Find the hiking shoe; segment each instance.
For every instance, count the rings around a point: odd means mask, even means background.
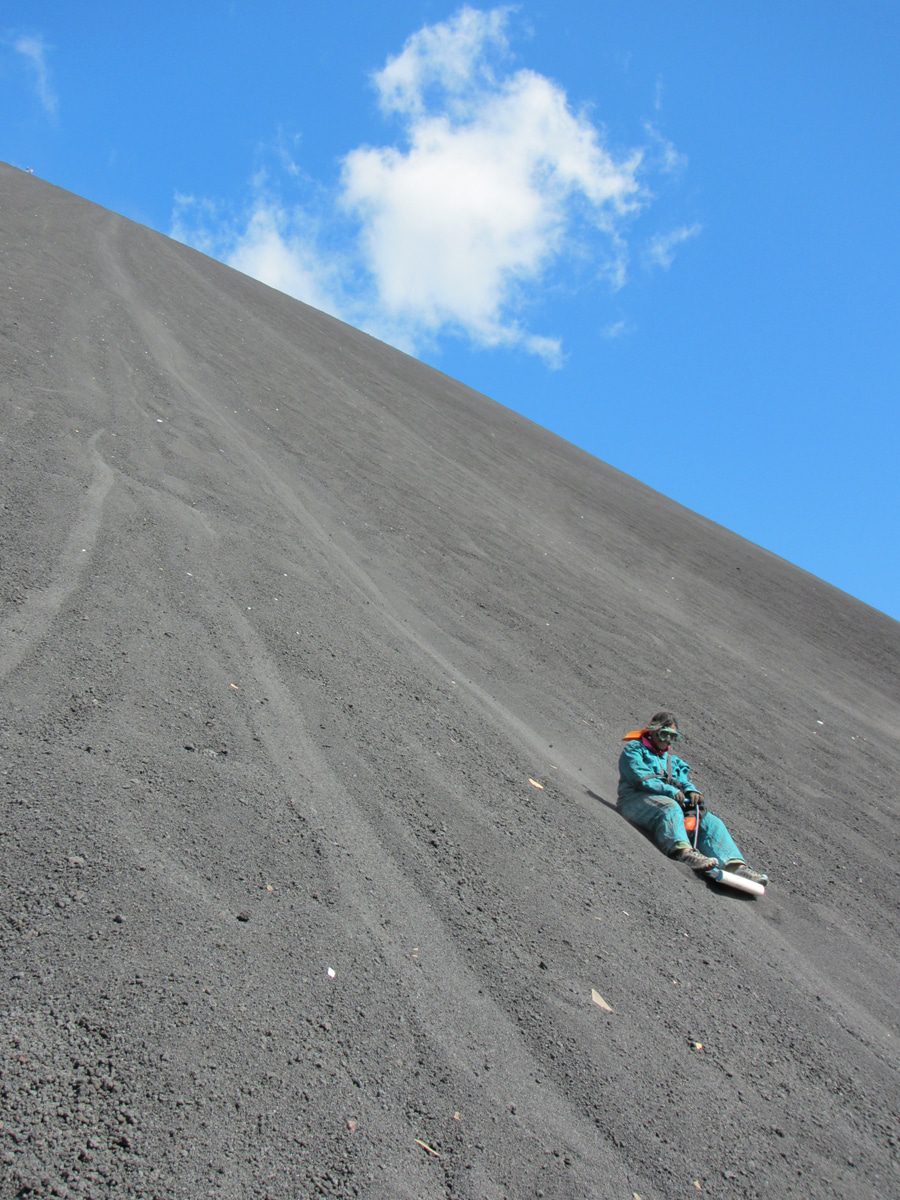
[[[689,846],[682,848],[676,848],[672,855],[675,860],[685,864],[695,871],[705,871],[718,866],[717,860],[703,854]]]
[[[737,862],[726,865],[725,869],[731,873],[739,877],[764,886],[768,883],[768,877],[766,873],[754,871],[744,862]]]

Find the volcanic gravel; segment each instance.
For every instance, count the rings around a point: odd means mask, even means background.
[[[174,1200],[319,1197],[610,1200],[888,1197],[897,1194],[898,623],[666,499],[473,391],[357,331],[173,242],[11,167],[0,167],[0,770],[0,1055],[0,1196]],[[773,881],[761,900],[712,887],[664,856],[613,810],[621,734],[663,706],[677,712],[696,777],[746,853]],[[598,402],[598,421],[643,421]]]

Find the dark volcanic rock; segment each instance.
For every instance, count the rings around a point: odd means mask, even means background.
[[[2,1091],[0,1197],[457,1198],[880,1197],[896,1191],[896,803],[898,635],[896,623],[663,498],[444,376],[223,266],[11,168],[0,168],[0,414],[0,646]],[[664,858],[611,810],[620,733],[661,705],[676,709],[710,801],[774,882],[761,902],[716,892]]]

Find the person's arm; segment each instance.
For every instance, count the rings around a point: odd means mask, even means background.
[[[702,793],[692,780],[690,774],[690,765],[679,757],[673,756],[673,768],[672,777],[674,782],[691,804],[695,803],[697,799],[702,799]]]
[[[677,800],[679,788],[673,784],[668,783],[660,771],[665,769],[660,759],[660,767],[651,764],[639,742],[633,741],[626,743],[619,760],[620,777],[629,787],[657,795],[665,795]]]

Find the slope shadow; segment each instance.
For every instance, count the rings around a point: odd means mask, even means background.
[[[585,787],[585,793],[594,800],[598,801],[613,811],[619,813],[616,804],[595,792],[589,788]]]

